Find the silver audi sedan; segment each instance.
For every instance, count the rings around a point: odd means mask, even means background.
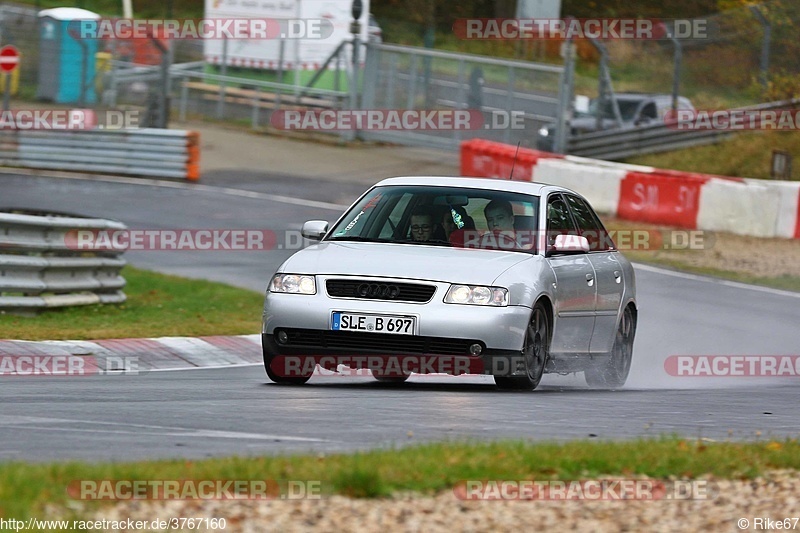
[[[319,367],[335,372],[369,369],[379,381],[402,383],[411,374],[491,374],[500,389],[535,389],[545,373],[584,372],[589,387],[622,388],[629,374],[637,317],[634,271],[629,261],[619,252],[593,209],[583,197],[565,188],[535,183],[459,177],[402,177],[383,180],[364,193],[332,226],[321,220],[307,221],[302,228],[303,237],[317,242],[291,256],[270,280],[264,303],[262,329],[264,364],[269,378],[277,383],[304,384]]]

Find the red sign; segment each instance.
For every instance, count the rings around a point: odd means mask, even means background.
[[[9,73],[16,69],[20,61],[19,52],[15,46],[9,45],[0,48],[0,70]]]

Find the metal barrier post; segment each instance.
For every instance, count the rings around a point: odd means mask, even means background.
[[[417,79],[417,61],[418,55],[415,53],[411,53],[411,58],[409,82],[410,86],[408,91],[407,104],[406,108],[410,110],[415,108],[416,89]]]
[[[557,112],[557,119],[553,150],[557,153],[566,153],[569,138],[568,125],[568,119],[571,115],[574,72],[575,68],[575,48],[571,40],[567,40],[564,44],[564,54],[565,65],[561,75],[561,79]]]
[[[762,44],[760,63],[760,71],[761,69],[760,81],[763,87],[766,88],[768,83],[768,77],[770,50],[771,38],[771,25],[769,21],[760,10],[758,6],[752,5],[748,7],[761,24],[763,28],[764,34]]]
[[[389,109],[393,109],[395,105],[395,78],[397,67],[397,54],[393,53],[388,53],[389,63],[389,69],[387,83],[387,106]]]
[[[179,111],[180,119],[181,123],[186,121],[187,108],[188,102],[188,93],[189,89],[188,85],[188,81],[186,77],[181,77],[181,97]]]
[[[465,101],[465,62],[463,58],[460,58],[458,62],[458,89],[456,103],[456,108],[460,109]],[[460,142],[462,136],[461,131],[456,128],[453,129],[454,135],[454,139],[456,142]]]
[[[506,109],[509,113],[508,120],[506,123],[506,128],[503,135],[503,142],[510,143],[511,127],[513,123],[512,117],[513,111],[515,78],[515,71],[514,67],[509,67],[507,95],[507,100]]]
[[[260,93],[260,89],[257,85],[254,90],[252,101],[252,108],[251,125],[252,129],[256,129],[258,127],[259,115]]]
[[[226,84],[224,80],[220,80],[219,91],[219,98],[217,104],[217,119],[222,119],[224,115]],[[226,36],[223,40],[222,72],[221,73],[223,77],[227,76],[228,48],[228,40]]]

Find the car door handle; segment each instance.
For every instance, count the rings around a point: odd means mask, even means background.
[[[614,271],[614,274],[615,280],[617,284],[621,283],[621,272],[619,271]]]
[[[587,285],[591,287],[592,285],[593,287],[594,278],[594,274],[589,273],[591,274],[586,274],[585,278],[586,276]]]

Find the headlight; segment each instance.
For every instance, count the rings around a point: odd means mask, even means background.
[[[484,305],[502,307],[508,305],[508,290],[504,288],[480,286],[451,285],[444,299],[444,303],[474,305]]]
[[[539,136],[544,137],[545,137],[549,136],[550,132],[548,128],[546,127],[541,127],[538,131]]]
[[[276,274],[272,279],[269,288],[269,292],[282,293],[288,293],[314,295],[316,292],[315,276],[292,274]]]

